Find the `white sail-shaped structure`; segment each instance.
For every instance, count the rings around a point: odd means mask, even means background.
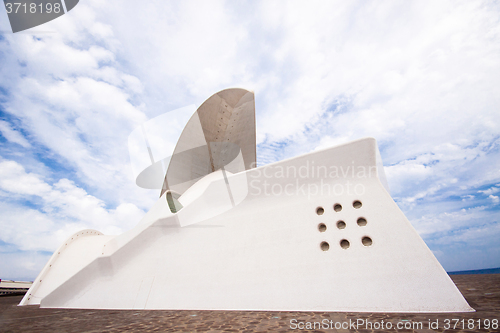
[[[20,304],[38,304],[42,307],[114,309],[282,310],[287,311],[414,312],[474,312],[432,253],[390,196],[375,138],[367,138],[255,168],[255,117],[253,93],[240,89],[230,89],[213,95],[191,117],[181,135],[164,175],[160,198],[136,227],[118,236],[106,236],[95,230],[84,230],[71,236],[54,254]]]

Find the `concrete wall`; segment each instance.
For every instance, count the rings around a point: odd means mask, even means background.
[[[194,186],[184,207],[176,214],[171,213],[163,195],[136,228],[88,251],[96,254],[93,260],[83,262],[81,268],[63,281],[47,276],[43,279],[51,287],[42,292],[33,287],[30,291],[31,299],[24,298],[22,304],[40,304],[44,307],[152,309],[263,310],[312,311],[451,312],[473,311],[429,249],[394,202],[381,182],[376,143],[374,139],[363,139],[357,141],[235,174],[211,174]],[[72,262],[72,258],[60,258],[61,267]],[[228,186],[232,190],[233,202],[227,191]]]

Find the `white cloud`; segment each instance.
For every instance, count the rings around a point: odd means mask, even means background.
[[[7,140],[20,145],[25,148],[30,148],[31,146],[30,144],[22,134],[15,130],[11,128],[10,124],[4,121],[0,120],[0,131],[1,133]]]
[[[152,205],[157,194],[136,189],[133,181],[128,159],[127,138],[132,129],[148,119],[143,110],[143,104],[135,101],[142,92],[144,86],[138,78],[120,69],[115,54],[118,43],[111,32],[111,27],[95,20],[94,9],[81,3],[77,14],[72,14],[72,19],[65,16],[51,22],[52,28],[62,33],[31,35],[27,34],[7,35],[0,42],[4,55],[0,78],[0,85],[11,92],[2,104],[4,109],[19,120],[20,125],[37,147],[46,147],[50,152],[49,157],[56,159],[58,163],[75,172],[75,181],[91,187],[96,194],[111,204],[132,200],[144,209]]]
[[[463,196],[462,197],[462,201],[465,201],[474,199],[476,197],[473,195],[465,195]]]
[[[115,208],[107,208],[105,202],[89,194],[84,190],[78,187],[71,181],[67,179],[61,179],[52,185],[48,184],[38,175],[31,173],[26,173],[23,167],[14,161],[1,161],[0,166],[0,188],[4,194],[0,207],[2,214],[0,225],[2,231],[0,238],[3,242],[14,245],[22,251],[31,250],[53,251],[63,241],[73,233],[86,228],[96,229],[106,234],[118,234],[136,225],[145,213],[132,203],[122,203]],[[32,208],[24,206],[25,200],[33,200],[40,208]]]
[[[41,180],[40,180],[38,175],[31,173],[26,173],[23,167],[14,161],[2,161],[0,164],[0,188],[3,190],[12,194],[29,195],[37,195],[42,196],[50,191],[50,186]]]
[[[435,212],[430,212],[417,219],[412,220],[413,224],[417,230],[424,238],[434,234],[445,234],[454,230],[467,229],[475,226],[475,222],[471,224],[471,221],[485,221],[483,222],[491,221],[490,218],[495,214],[486,210],[486,206],[477,206],[472,208],[453,210],[446,210],[436,214]]]
[[[496,187],[492,187],[486,190],[481,190],[477,192],[479,193],[483,193],[485,195],[491,195],[500,191],[500,188]]]
[[[494,204],[498,204],[500,201],[500,200],[499,196],[489,195],[488,197]]]

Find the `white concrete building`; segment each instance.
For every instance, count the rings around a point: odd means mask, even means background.
[[[253,93],[238,89],[221,91],[207,100],[190,119],[174,151],[163,184],[160,198],[135,228],[118,236],[106,236],[95,230],[83,230],[70,237],[53,255],[23,299],[20,305],[37,304],[43,307],[122,309],[175,309],[400,312],[464,312],[473,311],[442,267],[390,196],[376,142],[370,137],[261,167],[255,168],[255,118]]]

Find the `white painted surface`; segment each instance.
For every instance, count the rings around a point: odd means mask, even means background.
[[[21,301],[20,305],[39,304],[41,299],[46,296],[64,282],[94,260],[98,255],[102,253],[103,244],[116,236],[106,236],[98,231],[90,229],[85,229],[74,234],[67,239],[54,253],[33,283],[33,284]]]
[[[64,276],[46,275],[44,281],[52,287],[42,293],[39,286],[34,302],[23,300],[25,305],[41,301],[41,307],[132,309],[283,310],[294,311],[451,312],[473,311],[429,249],[394,202],[378,178],[383,173],[377,160],[376,140],[368,138],[235,174],[227,174],[227,179],[218,175],[209,175],[211,182],[202,179],[196,193],[177,214],[170,213],[164,194],[136,228],[103,243],[83,244],[79,250],[88,252],[78,269],[72,266],[70,275],[60,271]],[[314,187],[327,187],[364,188],[364,193],[313,193]],[[244,195],[232,206],[215,213],[218,204],[227,205],[227,184]],[[334,166],[343,171],[336,178],[312,172],[326,167],[330,171]],[[307,177],[279,176],[279,170],[308,171]],[[290,195],[264,194],[265,189],[287,189]],[[371,177],[362,177],[351,168],[373,170]],[[364,246],[361,239],[367,235],[373,242],[371,246]],[[340,245],[342,238],[350,241],[350,247],[344,250]],[[324,240],[329,243],[329,251],[322,251],[319,246]],[[340,220],[346,221],[346,229],[338,229],[335,224]],[[367,226],[359,226],[356,221],[362,216],[367,220]],[[319,223],[324,223],[328,229],[324,232],[318,231]],[[352,203],[358,199],[363,206],[356,210]],[[340,212],[333,211],[335,203],[343,206]],[[316,214],[317,207],[324,207],[324,215]]]

